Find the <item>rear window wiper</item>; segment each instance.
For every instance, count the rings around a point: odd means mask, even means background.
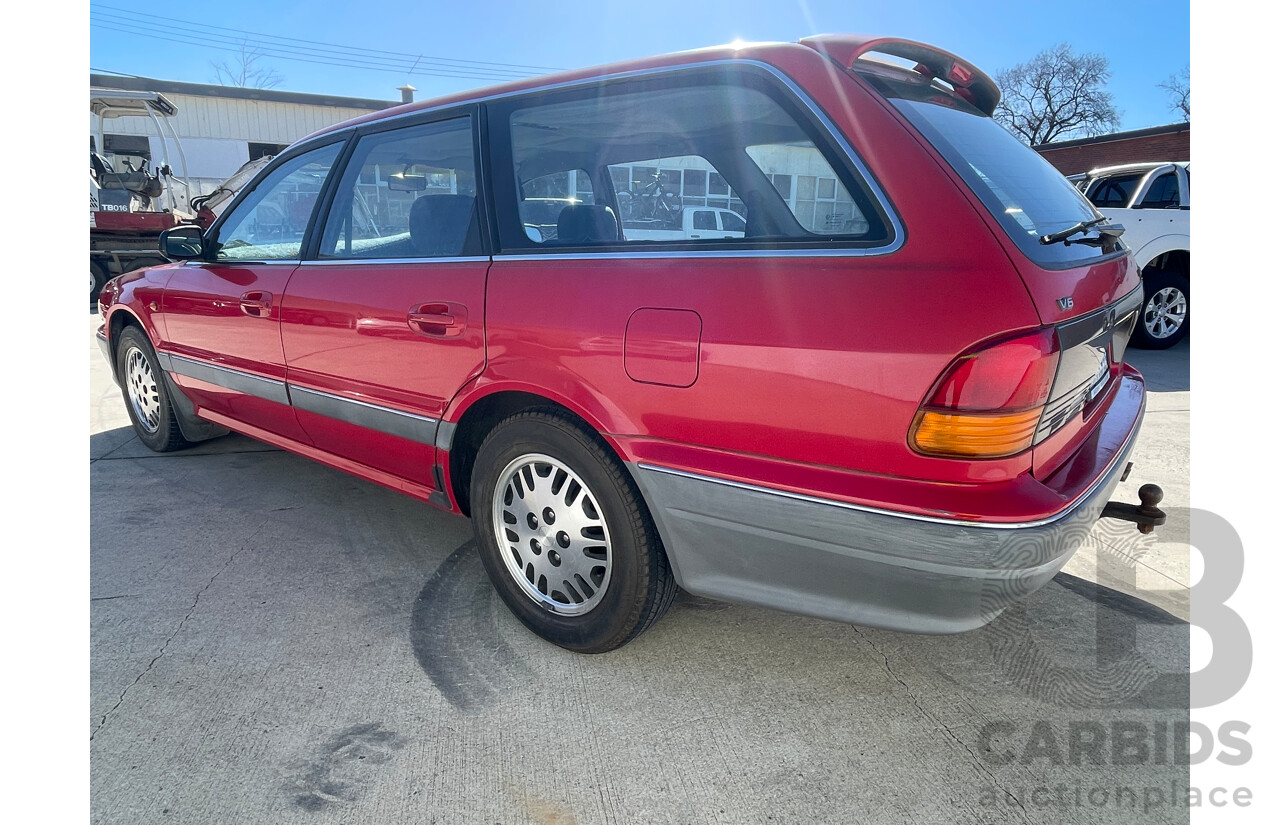
[[[1100,217],[1095,219],[1080,222],[1071,227],[1052,234],[1041,236],[1038,241],[1043,245],[1047,245],[1062,242],[1066,245],[1081,244],[1098,247],[1102,246],[1106,243],[1111,243],[1126,231],[1124,226],[1119,224],[1112,224],[1098,228],[1099,237],[1093,238],[1083,238],[1076,240],[1068,240],[1072,236],[1098,226],[1109,219],[1105,217]]]

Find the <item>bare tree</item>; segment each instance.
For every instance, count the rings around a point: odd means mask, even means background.
[[[259,64],[263,57],[259,48],[242,41],[236,55],[230,60],[210,64],[214,70],[216,82],[223,85],[247,88],[269,89],[279,85],[284,78],[273,69]]]
[[[994,115],[995,119],[1030,146],[1078,136],[1095,136],[1119,128],[1120,112],[1114,107],[1112,95],[1104,90],[1110,74],[1108,59],[1098,54],[1075,54],[1067,44],[1061,44],[1039,54],[1031,60],[998,73],[995,79],[1003,93]]]
[[[1184,121],[1190,122],[1190,69],[1188,65],[1181,72],[1171,75],[1166,82],[1159,84],[1159,88],[1166,90],[1170,97],[1170,109],[1180,113]]]

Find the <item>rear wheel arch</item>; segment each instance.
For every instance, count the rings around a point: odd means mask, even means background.
[[[471,400],[458,418],[449,449],[450,487],[460,513],[471,516],[470,489],[475,457],[483,441],[496,426],[507,419],[524,412],[537,409],[566,415],[579,426],[595,434],[620,461],[624,460],[615,446],[602,433],[608,431],[597,421],[592,420],[585,411],[575,409],[567,404],[543,395],[522,390],[500,390]]]
[[[479,555],[499,596],[529,629],[550,642],[577,652],[596,653],[618,648],[645,631],[667,611],[678,589],[655,525],[637,485],[615,451],[599,433],[562,405],[543,405],[524,409],[499,421],[485,437],[478,452],[471,481],[472,517]]]

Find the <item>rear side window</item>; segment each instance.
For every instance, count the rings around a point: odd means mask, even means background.
[[[681,71],[532,96],[495,105],[489,133],[509,135],[509,157],[495,159],[495,191],[502,249],[620,246],[638,249],[670,245],[748,247],[874,247],[890,243],[893,229],[883,207],[848,160],[805,107],[765,73],[743,66]],[[551,189],[538,182],[561,179],[563,185]],[[554,212],[556,223],[550,227],[548,213]]]
[[[447,257],[480,254],[476,204],[476,181],[471,118],[463,117],[361,136],[339,184],[323,232],[319,253],[321,258],[376,259]]]

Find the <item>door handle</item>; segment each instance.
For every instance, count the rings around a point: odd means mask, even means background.
[[[460,336],[467,326],[467,310],[464,304],[452,302],[431,302],[417,305],[410,309],[407,315],[407,320],[411,329],[428,337],[447,338]]]
[[[240,298],[240,308],[243,313],[251,317],[259,317],[266,318],[270,317],[272,297],[271,292],[259,291],[244,292]]]
[[[445,313],[411,312],[409,316],[410,321],[418,325],[432,325],[450,327],[457,325],[457,319],[452,315]]]

